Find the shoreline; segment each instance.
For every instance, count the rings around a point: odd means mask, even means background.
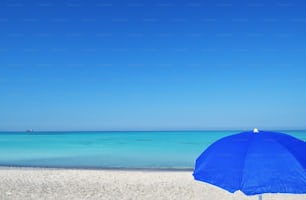
[[[69,199],[116,200],[184,200],[223,200],[227,199],[236,200],[257,200],[258,196],[246,196],[239,191],[233,194],[212,185],[193,180],[192,171],[172,171],[128,170],[116,170],[73,169],[43,168],[17,167],[0,167],[0,200],[11,200],[54,199],[60,200]],[[306,200],[306,194],[301,195],[281,194],[264,194],[262,199],[269,200]]]
[[[36,170],[34,169],[41,170],[88,170],[107,171],[140,171],[147,172],[145,171],[152,172],[193,172],[194,169],[192,168],[134,168],[114,167],[100,167],[102,168],[96,167],[57,167],[49,166],[51,167],[45,166],[27,166],[9,165],[11,166],[5,165],[0,165],[0,170],[3,169],[31,169]]]

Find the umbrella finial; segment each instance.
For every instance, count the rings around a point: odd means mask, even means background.
[[[253,131],[253,133],[259,133],[259,130],[256,128],[254,128]]]

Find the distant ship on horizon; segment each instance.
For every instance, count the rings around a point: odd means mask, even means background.
[[[26,132],[34,132],[34,130],[32,129],[27,129]]]

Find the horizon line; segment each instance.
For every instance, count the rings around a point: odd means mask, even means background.
[[[136,130],[130,129],[132,130],[123,130],[125,129],[119,130],[120,129],[116,130],[36,130],[32,129],[24,130],[0,130],[0,134],[2,132],[30,132],[28,133],[35,132],[178,132],[197,131],[245,131],[252,130],[254,129],[246,128],[230,128],[226,129],[224,128],[220,129],[212,128],[210,129],[158,129],[154,130],[150,129]],[[283,131],[306,131],[306,128],[266,128],[260,129],[259,127],[259,130],[264,130]]]

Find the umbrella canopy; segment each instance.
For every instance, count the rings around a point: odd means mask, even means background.
[[[195,179],[220,187],[232,193],[239,190],[247,195],[251,195],[267,193],[306,193],[306,142],[297,139],[286,134],[266,131],[259,131],[255,128],[254,131],[244,132],[223,138],[217,141],[207,148],[197,159],[193,175]]]

